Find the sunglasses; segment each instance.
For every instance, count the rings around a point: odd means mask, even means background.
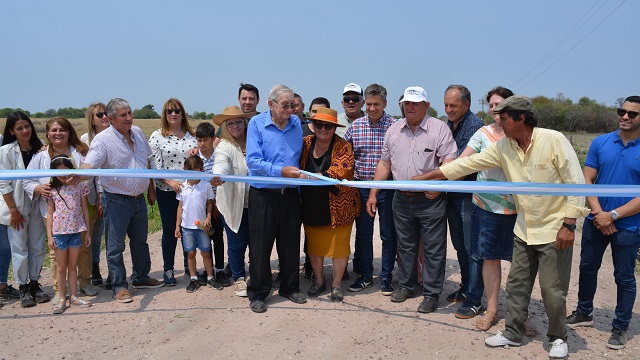
[[[314,128],[320,130],[330,130],[336,127],[335,126],[334,124],[333,124],[316,121],[314,121]]]
[[[622,117],[626,114],[628,114],[628,118],[631,119],[635,119],[639,114],[639,112],[635,111],[630,111],[620,108],[618,108],[617,111],[617,115],[621,117]]]
[[[275,100],[272,101],[278,104],[285,110],[291,109],[294,110],[296,109],[298,105],[296,104],[281,104],[277,101]]]
[[[177,115],[181,114],[182,110],[178,108],[179,109],[166,109],[165,113],[168,115],[172,115],[170,114],[175,113]]]
[[[361,97],[359,96],[356,96],[352,97],[343,97],[343,102],[346,103],[352,102],[356,103],[360,101],[361,99]]]
[[[245,123],[244,121],[240,121],[228,122],[228,120],[225,124],[227,128],[236,127],[243,127]]]
[[[98,112],[94,115],[98,118],[102,118],[106,116],[107,116],[106,112]]]

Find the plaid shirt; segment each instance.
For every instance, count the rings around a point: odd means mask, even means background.
[[[387,129],[397,120],[385,113],[375,126],[372,125],[368,115],[355,120],[350,126],[345,134],[344,139],[351,143],[353,148],[355,163],[355,171],[354,176],[356,179],[368,181],[373,180],[376,167],[381,157],[384,140]]]

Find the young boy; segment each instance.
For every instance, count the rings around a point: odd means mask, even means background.
[[[231,282],[223,270],[224,266],[224,254],[223,225],[222,218],[215,204],[214,199],[212,212],[211,225],[214,233],[209,237],[213,243],[213,253],[215,260],[215,280],[225,287],[231,286]],[[199,155],[204,164],[204,172],[211,172],[214,162],[214,142],[216,138],[214,126],[210,123],[200,123],[196,129],[196,137],[199,150]],[[213,189],[215,195],[215,187]]]
[[[182,191],[175,196],[179,203],[177,213],[175,237],[182,238],[183,249],[188,253],[188,266],[191,279],[185,291],[194,292],[201,286],[196,275],[196,248],[200,249],[207,275],[207,285],[220,290],[224,287],[215,280],[211,252],[211,242],[207,232],[211,227],[211,221],[213,202],[215,195],[209,183],[205,181],[195,180],[187,180],[184,184]],[[203,171],[203,162],[198,155],[191,155],[185,161],[184,170]],[[182,227],[182,235],[180,230]]]

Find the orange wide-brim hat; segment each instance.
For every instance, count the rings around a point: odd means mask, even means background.
[[[339,127],[345,127],[345,125],[338,123],[337,115],[338,115],[337,111],[329,108],[319,108],[316,113],[314,117],[309,120],[314,121],[320,121],[328,123],[333,124]]]

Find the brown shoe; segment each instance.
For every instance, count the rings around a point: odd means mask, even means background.
[[[150,289],[163,287],[165,285],[164,281],[162,281],[152,278],[148,277],[145,281],[141,282],[132,282],[132,285],[134,289]]]
[[[129,293],[127,289],[124,289],[115,294],[115,298],[117,302],[124,303],[129,303],[133,301],[131,294]]]

